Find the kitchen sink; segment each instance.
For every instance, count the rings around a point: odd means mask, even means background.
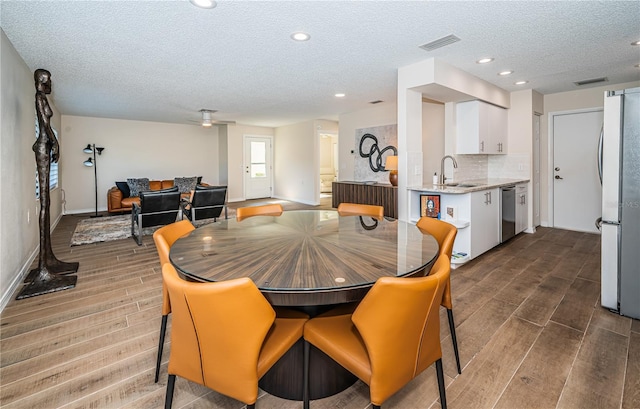
[[[451,182],[453,183],[445,183],[444,185],[440,185],[438,186],[450,187],[467,188],[481,186],[481,184],[469,183],[457,183]]]

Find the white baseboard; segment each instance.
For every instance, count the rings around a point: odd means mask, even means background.
[[[309,201],[296,199],[283,197],[277,195],[272,197],[275,199],[284,200],[294,202],[312,206],[316,206],[320,204],[319,202]]]
[[[34,251],[30,255],[27,260],[23,265],[19,272],[11,283],[7,290],[0,299],[0,311],[1,313],[9,302],[10,302],[15,291],[23,282],[30,270],[30,266],[37,256],[39,252],[39,246],[34,249]]]
[[[9,286],[7,290],[0,298],[0,312],[2,312],[6,306],[11,300],[12,296],[17,288],[21,285],[26,277],[30,270],[30,266],[38,255],[39,251],[39,244],[29,256],[26,261],[21,268],[19,273],[14,277],[14,279]],[[55,230],[63,215],[61,213],[54,221],[51,226],[51,233]]]
[[[67,210],[66,209],[64,214],[70,215],[75,214],[91,213],[95,213],[95,206],[94,208],[88,209],[81,209]],[[105,212],[109,209],[106,208],[102,208],[104,209],[99,208],[97,212]]]

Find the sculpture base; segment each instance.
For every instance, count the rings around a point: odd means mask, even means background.
[[[60,262],[55,264],[46,266],[49,272],[56,274],[63,275],[77,273],[79,266],[79,262],[69,262],[71,263],[64,262]],[[37,267],[34,269],[30,270],[23,282],[25,283],[29,283],[34,281],[38,275],[40,271]]]
[[[68,289],[74,288],[77,281],[77,276],[73,275],[72,276],[66,275],[67,276],[52,275],[48,280],[36,280],[24,286],[21,292],[17,295],[16,300],[37,296]]]

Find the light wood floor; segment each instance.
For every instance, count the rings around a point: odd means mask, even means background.
[[[441,335],[449,408],[640,408],[640,322],[611,313],[599,307],[599,236],[540,227],[536,234],[523,234],[452,272],[452,291],[463,373],[457,376],[445,313],[441,315]],[[69,248],[70,237],[80,216],[64,216],[52,235],[57,258],[80,262],[77,288],[9,303],[0,316],[0,407],[5,408],[162,408],[166,384],[166,363],[171,343],[166,344],[160,383],[153,383],[156,350],[160,323],[161,283],[157,254],[151,237],[144,237],[143,246],[137,246],[132,239]],[[439,408],[435,369],[429,368],[383,405],[388,409]],[[178,378],[173,408],[243,408],[241,403]],[[341,394],[312,402],[312,408],[368,408],[368,387],[359,381]],[[261,392],[257,408],[301,408],[301,403],[284,400]],[[292,203],[284,208],[301,208]]]

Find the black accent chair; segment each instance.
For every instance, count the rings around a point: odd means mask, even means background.
[[[138,245],[142,245],[143,228],[169,224],[175,222],[177,218],[180,206],[180,199],[181,195],[177,187],[155,191],[140,192],[140,205],[133,203],[131,227],[131,234]],[[136,225],[138,230],[136,235]]]
[[[208,219],[213,218],[215,222],[221,216],[223,209],[225,219],[228,219],[227,212],[226,198],[227,192],[227,186],[205,186],[197,185],[191,197],[191,200],[186,199],[182,199],[182,215],[188,219],[193,223],[197,220]]]

